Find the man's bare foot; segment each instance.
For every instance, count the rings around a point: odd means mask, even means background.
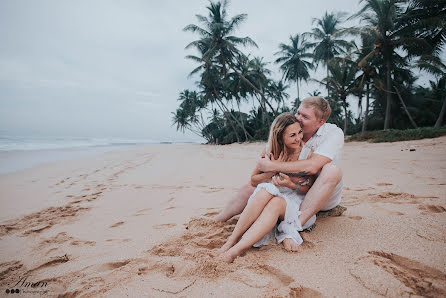
[[[337,206],[329,210],[325,211],[319,211],[316,216],[318,217],[316,218],[332,217],[342,216],[343,212],[347,210],[347,208],[340,205],[337,205]]]
[[[286,251],[292,252],[296,252],[300,250],[300,245],[297,244],[294,240],[290,238],[287,238],[283,240],[283,244]]]

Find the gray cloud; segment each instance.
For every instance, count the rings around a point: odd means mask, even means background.
[[[187,77],[196,64],[183,58],[194,51],[187,51],[183,48],[198,36],[181,30],[188,24],[197,22],[195,14],[207,15],[206,7],[209,1],[201,0],[177,1],[70,1],[45,0],[37,1],[13,0],[2,0],[0,4],[0,115],[0,124],[3,133],[16,134],[36,134],[146,138],[164,140],[198,140],[194,134],[176,132],[171,123],[171,114],[178,106],[177,98],[179,92],[186,88],[194,88],[196,77]],[[235,35],[250,36],[259,45],[259,49],[249,48],[244,51],[257,56],[264,56],[266,61],[272,62],[280,42],[286,42],[291,34],[310,31],[312,18],[322,16],[325,11],[344,11],[351,13],[359,9],[358,1],[348,0],[335,1],[323,0],[310,2],[296,1],[249,1],[232,1],[229,7],[229,16],[247,12],[248,18]],[[325,90],[315,83],[302,84],[302,94],[318,89]],[[270,63],[269,68],[273,70],[277,79],[281,76],[276,65]],[[296,96],[295,86],[288,90],[292,98]]]

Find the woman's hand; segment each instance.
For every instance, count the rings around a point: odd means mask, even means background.
[[[294,183],[288,175],[282,173],[278,173],[278,174],[272,177],[272,182],[275,186],[279,187],[280,186],[284,186],[289,188],[294,189],[298,187],[298,185]]]

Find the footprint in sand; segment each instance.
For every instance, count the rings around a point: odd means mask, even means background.
[[[8,262],[0,263],[0,281],[2,281],[6,279],[12,275],[17,271],[23,268],[23,263],[19,261],[12,261]]]
[[[369,190],[373,190],[375,188],[367,187],[369,188],[365,188],[351,189],[354,191],[360,192]]]
[[[95,246],[96,244],[96,242],[94,241],[76,240],[75,240],[70,243],[70,244],[74,246],[82,245]]]
[[[119,221],[121,222],[118,222],[110,226],[109,228],[114,228],[119,226],[125,223],[123,221]]]
[[[363,218],[360,216],[349,216],[348,218],[355,220],[360,220]]]
[[[125,261],[112,262],[106,263],[99,266],[98,271],[107,271],[116,269],[124,266],[131,262],[129,261],[131,260],[123,260]]]
[[[70,259],[68,255],[66,254],[63,255],[54,257],[42,264],[28,271],[27,273],[30,273],[39,270],[43,268],[51,267],[59,265],[59,264],[68,262]]]
[[[35,213],[16,219],[8,221],[4,224],[0,225],[0,237],[18,232],[22,230],[26,230],[25,235],[28,235],[34,233],[39,233],[57,224],[70,220],[83,211],[89,210],[89,207],[81,207],[72,202],[66,205],[58,207],[51,207]]]
[[[293,298],[306,297],[323,297],[323,295],[319,292],[313,289],[307,287],[301,286],[300,287],[294,288],[290,288],[289,295],[289,297]]]
[[[175,226],[177,225],[173,223],[170,223],[166,224],[161,224],[153,226],[151,226],[155,229],[159,229],[170,228]]]
[[[136,274],[141,275],[148,273],[149,269],[149,267],[145,266],[147,267],[142,267],[138,268],[138,273]]]
[[[213,212],[209,212],[202,215],[204,216],[209,217],[212,217],[220,213],[216,211],[211,211]]]
[[[119,242],[123,242],[123,243],[131,241],[131,240],[130,238],[126,238],[124,239],[107,239],[106,242],[113,242],[117,241]]]
[[[217,187],[210,187],[212,188],[208,188],[208,189],[201,192],[205,193],[211,193],[218,192],[224,189],[225,188]]]
[[[421,210],[424,210],[428,212],[429,213],[442,213],[446,211],[446,209],[444,207],[437,205],[419,205],[419,207],[417,207]]]
[[[444,297],[446,294],[446,274],[437,269],[428,266],[419,262],[396,254],[379,251],[370,251],[368,256],[362,257],[355,261],[349,272],[363,287],[379,295],[388,296],[391,292],[393,296],[408,296]],[[375,278],[379,275],[379,279]]]
[[[146,209],[142,209],[138,211],[134,214],[132,215],[135,216],[141,216],[146,214],[145,211],[149,211],[153,209],[151,208],[144,208]]]
[[[446,243],[446,229],[443,227],[429,224],[429,225],[421,227],[418,229],[416,229],[416,235],[420,237],[427,240],[435,242],[439,242]]]

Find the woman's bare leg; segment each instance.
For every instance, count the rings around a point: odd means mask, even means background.
[[[286,202],[283,198],[275,197],[271,199],[255,222],[251,226],[244,235],[242,239],[238,243],[233,246],[219,257],[226,262],[230,263],[238,256],[258,241],[272,229],[276,224],[278,219],[284,217],[286,209]]]
[[[231,235],[227,240],[225,244],[220,248],[220,253],[223,253],[233,246],[240,238],[245,232],[256,220],[262,212],[267,204],[274,197],[264,189],[260,189],[243,211]]]

